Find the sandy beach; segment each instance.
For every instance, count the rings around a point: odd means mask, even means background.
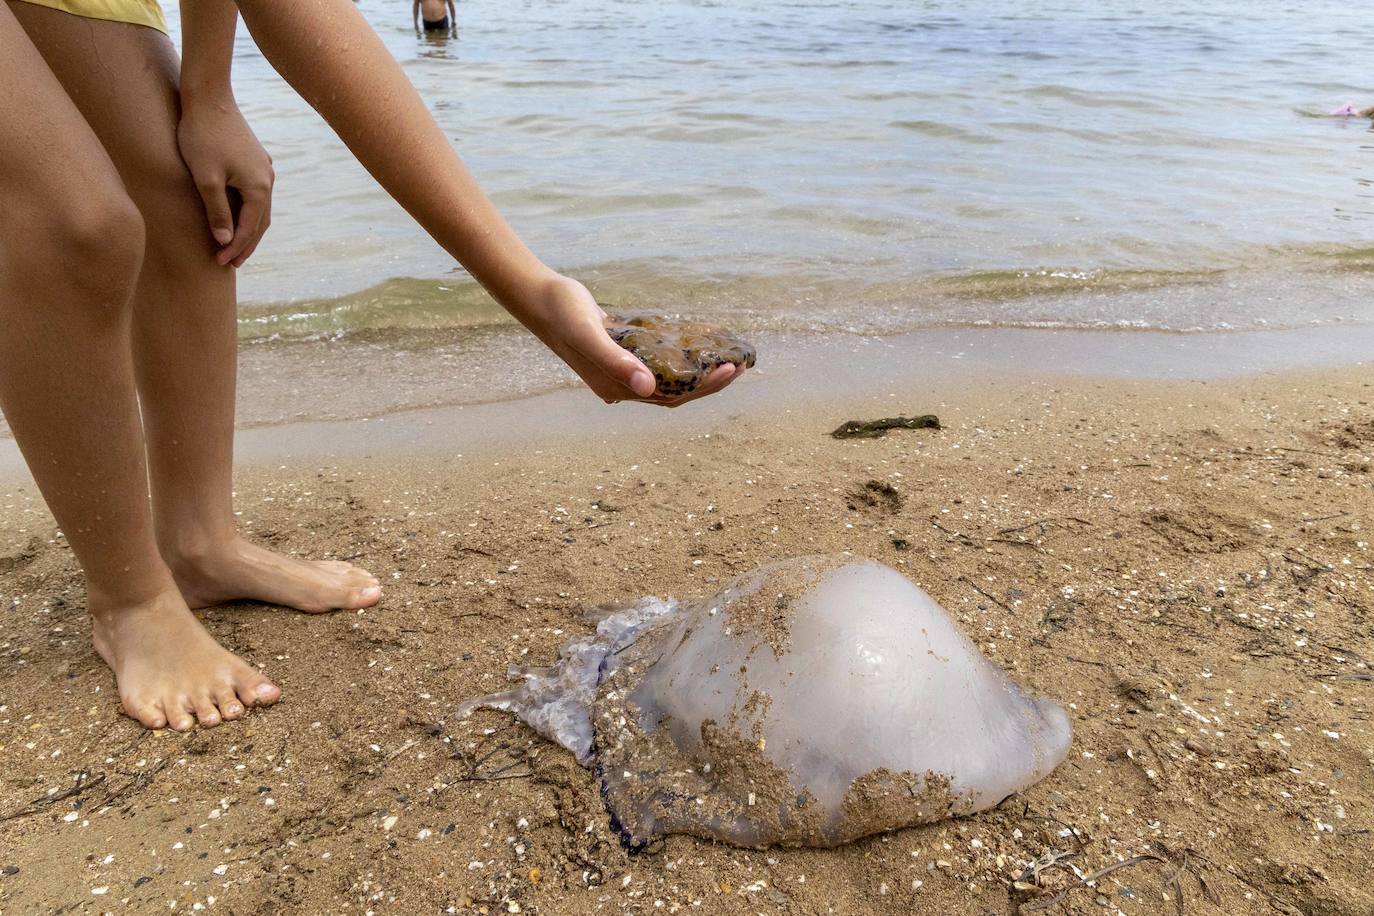
[[[164,4],[177,67],[154,0],[0,3],[0,68],[18,88],[0,117],[0,176],[7,191],[0,255],[0,396],[67,531],[60,530],[0,417],[0,914],[589,914],[1374,916],[1374,128],[1373,15],[1334,0],[1294,4],[899,0],[513,4],[484,0],[412,7],[392,2]],[[985,670],[922,597],[872,568],[793,601],[803,576],[772,578],[714,619],[690,618],[692,638],[759,642],[655,678],[708,690],[732,679],[753,692],[733,708],[664,704],[658,732],[616,686],[644,673],[666,626],[597,669],[599,772],[504,711],[457,712],[588,633],[605,602],[707,598],[757,566],[815,555],[880,561],[924,588],[992,667]],[[746,848],[672,834],[631,850],[607,806],[638,791],[677,813],[820,830],[846,836],[993,799],[1048,769],[1065,739],[1059,709],[1028,704],[1000,675],[1065,709],[1074,735],[1063,763],[987,811],[820,848]],[[742,379],[673,411],[625,401],[623,351],[687,357],[600,331],[610,314],[653,313],[726,327],[751,345],[684,331],[707,365],[759,358]],[[86,582],[67,537],[86,561],[103,650],[142,722],[218,721],[276,693],[230,652],[281,686],[281,703],[212,728],[148,730],[121,712],[114,676],[93,648]],[[377,606],[313,615],[248,601],[195,611],[225,653],[187,620],[185,606],[243,593],[315,608],[373,602],[377,585],[348,562],[382,580]],[[292,564],[233,540],[228,508],[231,406],[236,518],[242,535],[283,555],[344,563]],[[793,723],[801,707],[831,748],[791,731],[742,732],[745,715]],[[937,415],[872,439],[831,435],[850,421]],[[702,735],[711,760],[666,746],[672,730]],[[660,396],[692,371],[657,363]],[[873,735],[911,752],[874,759]]]
[[[240,520],[263,543],[301,556],[349,558],[375,571],[387,586],[378,608],[315,617],[249,604],[204,612],[215,638],[261,665],[286,691],[280,706],[210,731],[149,733],[118,714],[111,676],[91,649],[80,574],[30,482],[12,473],[0,507],[0,656],[0,912],[577,913],[1258,913],[1347,914],[1374,912],[1370,612],[1374,597],[1374,384],[1363,366],[1205,381],[1011,375],[921,380],[919,370],[867,395],[771,405],[747,383],[707,411],[605,411],[584,395],[586,415],[620,417],[613,436],[565,434],[557,423],[519,447],[495,440],[460,453],[385,446],[309,458],[281,426],[276,456],[261,440],[238,478]],[[930,591],[986,654],[1028,687],[1068,706],[1076,736],[1068,759],[1046,780],[985,814],[865,839],[839,849],[747,851],[676,836],[630,855],[609,828],[594,776],[504,712],[452,715],[461,700],[502,687],[509,664],[547,664],[569,636],[586,631],[580,610],[610,597],[707,595],[734,574],[779,557],[846,551],[892,564]],[[844,420],[933,411],[945,427],[842,442],[827,434]],[[516,424],[539,422],[537,399],[500,407]]]

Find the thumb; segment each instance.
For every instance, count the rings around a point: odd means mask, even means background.
[[[655,377],[640,360],[614,342],[600,324],[591,324],[578,342],[577,349],[587,358],[596,364],[606,375],[630,389],[636,396],[642,398],[651,396],[657,387]]]
[[[221,246],[227,245],[233,240],[234,234],[233,218],[227,194],[225,182],[208,182],[203,184],[198,184],[198,190],[204,203],[211,233],[217,243]]]

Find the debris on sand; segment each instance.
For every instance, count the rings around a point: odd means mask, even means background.
[[[896,513],[901,509],[903,502],[901,494],[888,482],[876,480],[869,480],[861,488],[857,488],[846,494],[846,503],[849,510],[878,509],[887,513]]]
[[[890,429],[942,429],[939,418],[931,413],[914,417],[896,417],[865,421],[851,420],[844,423],[829,434],[835,439],[863,438],[877,438],[885,436]]]

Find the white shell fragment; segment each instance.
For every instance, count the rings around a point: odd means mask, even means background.
[[[986,809],[1046,776],[1067,755],[1071,734],[1068,716],[1054,701],[1030,697],[979,652],[932,599],[895,570],[874,562],[820,557],[774,563],[742,576],[708,600],[682,605],[650,598],[602,619],[596,636],[571,641],[553,668],[512,671],[526,680],[518,689],[464,703],[462,715],[482,704],[512,711],[598,771],[611,818],[632,846],[665,834],[684,833],[756,848],[773,844],[831,846],[869,834]]]

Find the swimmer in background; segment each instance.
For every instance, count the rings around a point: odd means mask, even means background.
[[[414,0],[412,9],[413,21],[417,36],[421,35],[434,36],[441,33],[456,39],[456,12],[454,0]]]

